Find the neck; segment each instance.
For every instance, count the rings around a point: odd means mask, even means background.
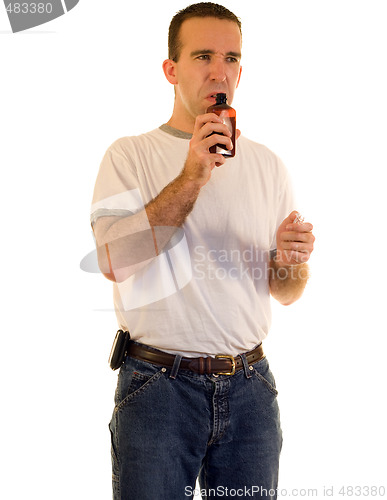
[[[181,131],[193,134],[195,122],[196,117],[192,116],[185,108],[185,107],[180,104],[179,103],[177,98],[175,98],[174,106],[172,115],[170,119],[167,123],[170,126]]]
[[[176,119],[172,116],[170,120],[165,123],[171,127],[181,131],[184,132],[188,133],[193,134],[194,126],[195,125],[189,126],[183,121],[180,121]]]

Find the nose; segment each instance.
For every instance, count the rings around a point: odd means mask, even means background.
[[[225,65],[224,61],[220,58],[214,57],[211,62],[210,73],[210,79],[215,82],[223,82],[226,78]]]

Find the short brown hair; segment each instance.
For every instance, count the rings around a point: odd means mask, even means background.
[[[181,42],[179,36],[180,29],[183,22],[188,19],[196,17],[216,17],[214,18],[229,20],[235,22],[238,26],[241,33],[241,22],[239,18],[225,7],[211,2],[203,2],[201,3],[193,4],[177,12],[175,16],[173,17],[169,27],[168,42],[168,58],[176,62],[177,62],[180,56],[181,48]]]

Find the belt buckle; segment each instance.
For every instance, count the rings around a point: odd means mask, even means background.
[[[216,355],[215,358],[218,359],[228,359],[230,360],[232,365],[231,368],[231,372],[216,372],[217,375],[233,375],[235,374],[236,366],[234,357],[230,355]]]

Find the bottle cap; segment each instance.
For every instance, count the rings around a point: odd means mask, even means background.
[[[216,104],[222,104],[227,102],[227,97],[225,93],[217,93],[216,96]]]

